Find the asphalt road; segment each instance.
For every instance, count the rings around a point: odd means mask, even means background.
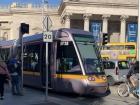
[[[69,101],[77,105],[139,105],[139,102],[137,98],[133,97],[121,97],[117,95],[119,94],[115,94],[113,93],[108,96],[100,98],[99,97],[87,96],[82,96],[72,95],[64,94],[52,93],[54,94],[50,94],[50,96],[53,96],[61,98]]]
[[[11,93],[10,89],[8,87],[5,91],[5,98],[4,100],[0,100],[0,105],[139,105],[139,101],[135,97],[129,96],[131,97],[120,97],[116,92],[117,86],[112,86],[114,87],[110,87],[112,92],[111,94],[105,97],[99,98],[100,97],[86,96],[81,96],[73,94],[68,94],[52,92],[49,92],[48,99],[48,100],[44,102],[45,96],[45,92],[39,90],[28,88],[24,88],[24,96],[13,96]]]

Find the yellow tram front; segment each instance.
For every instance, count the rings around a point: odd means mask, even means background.
[[[106,76],[104,71],[103,68],[102,62],[99,50],[97,45],[93,39],[93,35],[91,33],[80,30],[72,29],[64,29],[55,37],[60,41],[56,41],[55,49],[57,45],[56,54],[56,73],[53,77],[53,88],[56,90],[66,92],[72,92],[80,94],[88,94],[101,96],[105,96],[109,94],[110,92],[108,85]]]

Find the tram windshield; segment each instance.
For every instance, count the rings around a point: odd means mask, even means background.
[[[78,34],[74,35],[73,36],[79,50],[83,63],[85,69],[85,73],[88,74],[104,74],[104,72],[102,66],[101,60],[97,46],[95,42],[93,42],[93,37],[89,35],[76,35]]]

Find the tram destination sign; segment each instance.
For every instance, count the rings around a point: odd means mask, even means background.
[[[52,32],[44,32],[43,35],[43,42],[53,42],[53,36]]]

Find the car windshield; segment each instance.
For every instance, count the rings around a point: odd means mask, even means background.
[[[118,64],[119,69],[129,69],[129,65],[128,61],[119,61]]]
[[[74,38],[80,53],[82,59],[86,74],[98,74],[96,73],[103,74],[104,72],[102,66],[102,64],[99,51],[96,45],[97,44],[90,39],[93,39],[92,36],[87,35],[88,36],[84,37],[85,35],[81,36],[83,35],[80,36],[79,34],[79,36],[75,35]]]
[[[104,70],[105,69],[114,69],[115,67],[115,63],[111,61],[103,61]]]

